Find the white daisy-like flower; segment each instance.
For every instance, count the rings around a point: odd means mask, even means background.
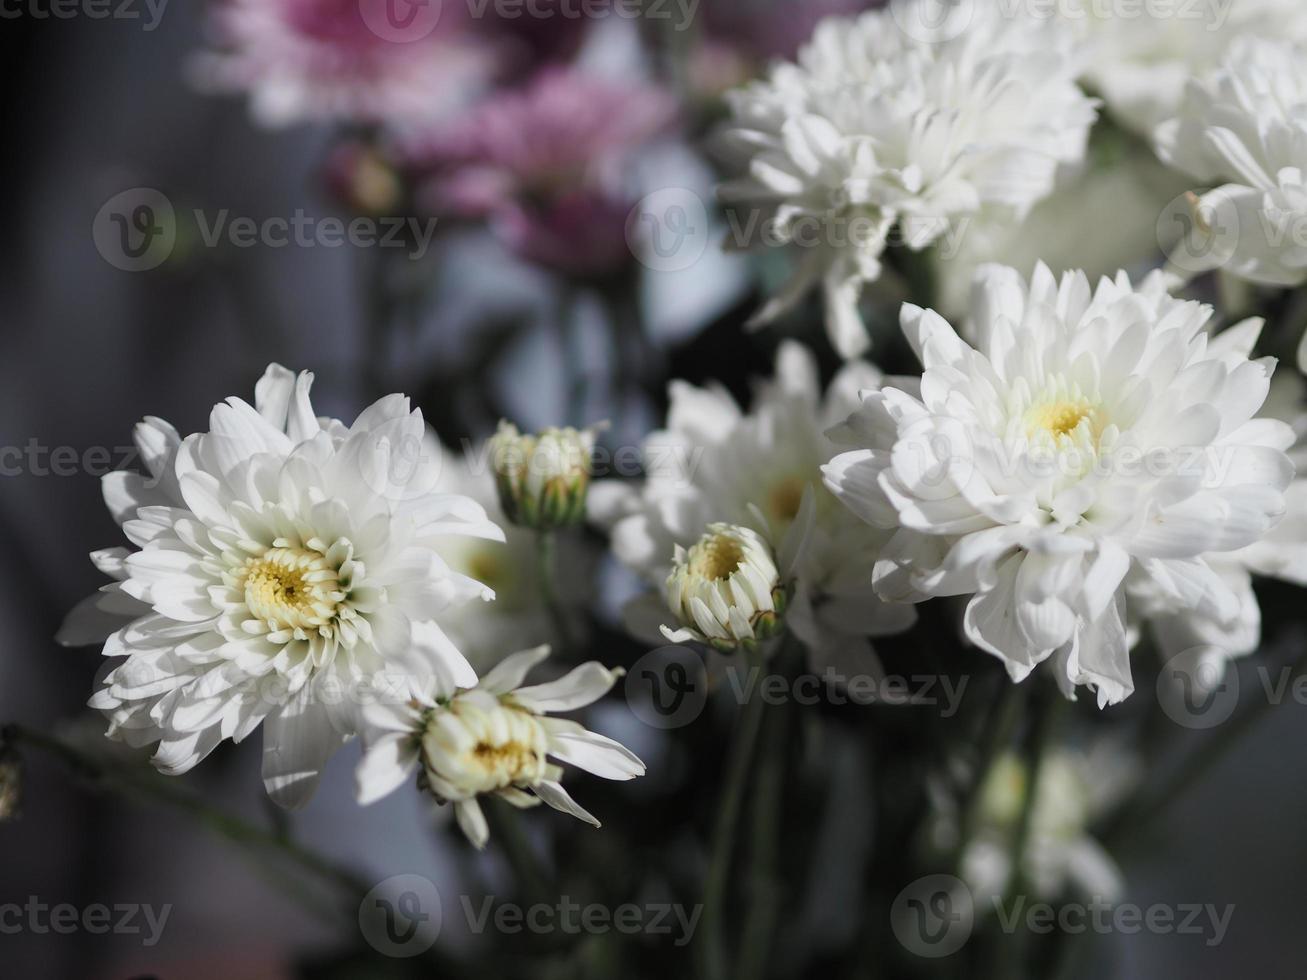
[[[117,471],[103,479],[105,501],[135,548],[110,548],[92,555],[97,566],[116,580],[73,611],[58,638],[69,645],[104,641],[104,655],[127,659],[108,674],[91,704],[109,718],[109,735],[137,746],[158,742],[153,764],[168,774],[185,773],[227,738],[238,742],[263,725],[265,786],[279,804],[298,807],[310,798],[326,759],[352,734],[358,700],[373,696],[405,697],[431,683],[451,645],[435,621],[452,605],[494,597],[482,584],[449,568],[437,547],[451,535],[503,539],[482,508],[467,496],[436,492],[437,472],[415,451],[425,435],[422,418],[402,395],[387,396],[362,413],[351,426],[315,416],[309,397],[312,375],[271,365],[256,388],[255,407],[233,397],[212,409],[210,431],[181,439],[169,423],[150,417],[137,427],[136,439],[149,475]]]
[[[923,249],[987,205],[1005,208],[1017,220],[1052,189],[1058,165],[1081,160],[1096,108],[1075,83],[1080,62],[1069,32],[1053,20],[1006,16],[993,4],[974,10],[966,30],[956,34],[917,10],[875,11],[854,19],[823,20],[795,64],[779,64],[768,78],[730,94],[732,118],[723,137],[724,150],[747,176],[721,187],[721,197],[737,211],[738,245],[782,244],[803,252],[791,282],[758,314],[759,323],[792,308],[814,284],[823,285],[831,340],[844,357],[856,357],[869,346],[857,305],[862,286],[880,276],[880,257],[893,230],[910,249]],[[906,0],[906,9],[933,1]]]
[[[1062,13],[1088,44],[1086,83],[1105,100],[1107,109],[1116,120],[1146,138],[1158,124],[1176,114],[1190,79],[1214,69],[1240,39],[1254,36],[1307,39],[1307,26],[1299,0],[1231,0],[1225,3],[1177,3],[1165,8],[1153,5],[1082,3],[1059,5]]]
[[[656,643],[669,614],[664,591],[679,549],[692,549],[711,525],[719,523],[750,528],[767,540],[787,591],[786,626],[808,646],[812,659],[865,671],[873,661],[869,639],[905,631],[915,619],[912,608],[878,601],[871,586],[871,572],[881,546],[891,534],[866,525],[839,504],[821,483],[821,467],[838,451],[823,432],[857,406],[857,391],[880,384],[881,374],[869,364],[854,361],[844,367],[823,396],[815,359],[801,344],[786,341],[778,350],[775,378],[761,385],[747,414],[721,387],[700,388],[674,381],[666,429],[652,434],[642,447],[647,478],[641,483],[601,481],[591,490],[592,513],[610,528],[612,549],[618,560],[641,575],[653,591],[628,607],[628,625],[638,636]]]
[[[1127,588],[1157,587],[1188,611],[1227,619],[1239,602],[1206,556],[1237,551],[1263,540],[1285,510],[1284,492],[1295,471],[1285,452],[1294,437],[1283,422],[1254,418],[1265,400],[1275,361],[1248,359],[1261,323],[1249,322],[1211,339],[1205,331],[1212,309],[1170,297],[1161,272],[1134,286],[1124,272],[1092,289],[1083,273],[1054,276],[1041,265],[1029,285],[1012,269],[988,266],[976,279],[971,347],[938,314],[906,304],[902,328],[925,367],[918,392],[892,386],[866,393],[862,407],[832,436],[854,448],[825,467],[828,486],[855,512],[878,527],[899,528],[876,569],[877,589],[885,597],[908,601],[947,595],[971,595],[964,621],[969,639],[1004,662],[1015,681],[1052,656],[1064,693],[1084,683],[1096,689],[1100,706],[1120,701],[1133,691],[1127,631]]]
[[[1161,125],[1155,134],[1159,154],[1167,163],[1207,184],[1225,182],[1196,201],[1193,232],[1182,245],[1183,268],[1191,272],[1220,267],[1242,278],[1277,286],[1297,286],[1307,281],[1307,48],[1280,41],[1245,39],[1237,42],[1219,68],[1190,83],[1177,116]]]
[[[743,648],[753,651],[759,643],[779,634],[786,603],[781,577],[770,544],[757,532],[749,528],[717,523],[709,525],[704,535],[689,549],[676,545],[673,568],[665,585],[666,604],[682,625],[680,629],[661,628],[665,636],[675,643],[701,642],[727,653]]]
[[[452,653],[441,676],[446,680],[426,697],[407,704],[380,704],[363,709],[364,754],[356,773],[357,797],[364,806],[388,795],[418,772],[420,785],[440,801],[454,803],[457,822],[474,845],[483,848],[490,833],[478,799],[492,794],[522,809],[543,802],[598,827],[600,822],[575,802],[560,784],[563,762],[606,779],[625,780],[645,774],[644,764],[625,747],[572,721],[550,717],[549,712],[574,711],[602,698],[622,675],[595,662],[585,663],[558,680],[527,687],[521,686],[526,674],[549,655],[549,648],[543,647],[510,655],[482,679],[463,686],[470,669]]]
[[[1119,867],[1105,848],[1089,832],[1090,825],[1122,800],[1138,779],[1138,765],[1117,748],[1102,744],[1087,752],[1059,748],[1049,751],[1041,762],[1022,867],[1023,879],[1040,899],[1056,902],[1070,888],[1082,895],[1114,902],[1123,893],[1125,883]],[[998,758],[980,789],[974,832],[961,857],[961,874],[981,907],[994,908],[993,899],[1005,895],[1014,869],[1013,845],[1029,788],[1029,764],[1010,752]]]

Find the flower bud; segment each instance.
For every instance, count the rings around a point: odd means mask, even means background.
[[[592,429],[550,428],[537,435],[522,435],[514,425],[501,421],[498,433],[490,441],[489,447],[501,506],[508,520],[517,525],[545,531],[584,522],[596,433]]]
[[[545,779],[558,779],[562,769],[546,760],[548,736],[538,716],[481,691],[468,691],[454,698],[447,705],[430,709],[421,738],[421,759],[426,787],[442,800],[455,801],[471,799],[479,795],[532,786]]]
[[[787,598],[770,544],[758,533],[748,528],[723,524],[711,524],[702,538],[688,550],[677,546],[674,567],[666,582],[666,597],[669,608],[685,628],[674,631],[664,625],[663,632],[672,642],[705,642],[721,652],[733,652],[740,647],[753,651],[759,642],[779,634]]]

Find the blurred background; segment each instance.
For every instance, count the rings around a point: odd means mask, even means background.
[[[522,113],[580,115],[563,83],[534,107],[509,104],[477,139],[457,126],[402,134],[389,161],[370,158],[368,124],[260,126],[232,65],[205,65],[214,27],[201,4],[168,4],[159,15],[91,17],[85,2],[60,19],[42,2],[6,4],[0,27],[5,186],[12,188],[0,275],[5,352],[0,361],[0,447],[23,447],[23,462],[0,483],[0,618],[8,638],[0,664],[0,718],[93,744],[103,727],[83,706],[102,667],[97,650],[61,650],[51,640],[67,610],[101,583],[86,553],[120,540],[100,498],[93,447],[108,447],[115,465],[142,415],[166,417],[184,433],[205,429],[209,407],[231,393],[246,397],[269,360],[314,372],[319,411],[350,418],[382,391],[409,392],[451,448],[483,439],[502,415],[526,427],[611,420],[610,444],[632,444],[662,420],[667,378],[716,379],[738,394],[770,367],[776,334],[742,335],[773,271],[719,249],[723,230],[711,204],[715,170],[705,147],[724,90],[795,50],[820,14],[858,3],[701,0],[686,31],[629,18],[471,18],[463,41],[480,59],[463,80],[442,78],[433,89],[448,97],[467,84],[469,104],[532,88],[543,73],[583,70],[614,89],[618,117],[566,138],[594,153],[614,151],[620,182],[576,201],[548,182],[567,161],[560,146],[485,150],[497,138],[511,142]],[[316,915],[283,889],[290,872],[172,808],[126,797],[45,754],[25,751],[22,818],[0,825],[0,903],[167,904],[172,910],[156,946],[135,935],[0,933],[0,974],[28,978],[263,978],[434,975],[435,966],[373,957],[346,923]],[[1116,935],[1079,945],[1077,976],[1296,976],[1307,782],[1299,748],[1307,738],[1307,708],[1283,704],[1166,817],[1166,830],[1125,861],[1130,901],[1235,905],[1228,936],[1214,949],[1195,936]],[[415,793],[401,792],[366,810],[352,801],[353,747],[334,758],[318,795],[288,830],[262,797],[258,738],[221,748],[184,782],[222,810],[315,847],[372,884],[405,872],[430,878],[445,896],[490,894],[508,872],[501,851],[474,856]],[[628,718],[617,700],[605,731],[622,737],[664,774],[652,787],[584,785],[587,801],[639,856],[615,862],[602,841],[558,842],[561,880],[574,873],[578,892],[618,904],[649,891],[629,870],[646,866],[673,882],[694,857],[677,849],[676,830],[709,822],[712,806],[675,774],[720,751],[708,730],[679,732],[669,747]],[[854,790],[819,808],[824,856],[794,873],[801,908],[777,922],[777,949],[818,951],[794,962],[877,966],[840,909],[868,882],[846,871],[869,844]],[[193,211],[266,218],[440,213],[429,248],[206,243]],[[163,193],[178,215],[168,258],[147,271],[124,271],[96,242],[107,203],[144,187]],[[701,251],[636,259],[640,199],[657,192],[705,209]],[[592,653],[617,664],[642,653],[610,616],[631,586],[609,568],[592,629]],[[522,974],[613,976],[604,948],[571,959],[499,936]],[[831,751],[847,773],[867,764],[854,716],[843,716]],[[783,327],[813,343],[828,371],[837,363],[811,307]],[[1151,249],[1154,217],[1175,190],[1159,177],[1140,227],[1120,231]],[[1292,592],[1266,591],[1267,619],[1300,620]],[[440,949],[478,950],[447,909]],[[399,200],[397,167],[412,167],[403,184],[439,202]],[[639,975],[667,976],[652,948]],[[542,833],[588,834],[545,821]],[[487,214],[511,198],[530,207]],[[568,247],[583,228],[594,248]]]

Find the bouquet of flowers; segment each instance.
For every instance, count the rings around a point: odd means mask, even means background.
[[[369,403],[350,422],[320,412],[313,372],[269,364],[247,398],[212,392],[208,429],[188,435],[152,415],[134,430],[142,467],[105,476],[102,495],[125,539],[90,556],[109,582],[68,614],[60,643],[99,646],[111,662],[88,702],[121,750],[15,725],[4,730],[0,810],[15,811],[20,755],[52,754],[116,787],[182,810],[311,887],[349,947],[321,976],[791,977],[1087,977],[1085,933],[1128,933],[1128,855],[1165,834],[1167,812],[1277,699],[1236,684],[1241,659],[1294,681],[1307,665],[1290,653],[1298,588],[1307,585],[1307,481],[1298,476],[1307,348],[1307,22],[1295,0],[1237,0],[1230,10],[1123,12],[1111,4],[901,0],[885,5],[617,4],[574,18],[567,3],[536,3],[529,28],[500,9],[350,0],[215,0],[212,44],[191,66],[206,91],[246,93],[259,124],[330,126],[321,181],[351,218],[438,222],[429,254],[370,254],[358,376]],[[264,789],[278,808],[305,808],[332,756],[352,751],[358,806],[403,792],[431,802],[432,832],[459,855],[457,876],[374,879],[348,839],[322,854],[278,824],[246,823],[184,788],[207,757],[249,737],[261,744]],[[434,356],[425,340],[458,285],[447,272],[476,241],[492,293],[528,281],[545,308],[469,314],[459,354]],[[1193,919],[1209,944],[1223,939],[1232,907]],[[450,923],[491,895],[457,942]]]

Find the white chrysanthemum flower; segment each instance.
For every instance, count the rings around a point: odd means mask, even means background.
[[[1178,115],[1157,128],[1158,154],[1168,163],[1207,184],[1228,181],[1197,200],[1195,228],[1183,245],[1184,269],[1195,272],[1220,267],[1242,278],[1277,286],[1298,286],[1307,280],[1307,48],[1277,41],[1248,39],[1238,42],[1218,69],[1190,83]]]
[[[630,604],[627,620],[633,632],[655,643],[668,616],[663,591],[679,548],[690,549],[712,523],[750,526],[770,542],[788,594],[785,625],[806,644],[813,659],[866,672],[874,662],[868,639],[908,629],[915,617],[911,608],[878,601],[871,586],[871,572],[881,545],[891,536],[860,521],[835,500],[821,483],[821,467],[837,452],[823,432],[855,408],[857,391],[880,384],[880,373],[864,362],[846,364],[823,397],[815,359],[801,344],[786,341],[778,351],[775,378],[760,386],[747,415],[726,390],[673,382],[666,429],[652,434],[642,447],[647,477],[642,484],[601,481],[592,490],[592,511],[611,531],[611,545],[616,557],[658,591]]]
[[[475,847],[484,847],[490,833],[478,799],[492,794],[517,807],[531,807],[542,801],[598,827],[599,821],[573,801],[560,782],[563,762],[607,779],[626,780],[645,774],[644,764],[625,747],[572,721],[547,716],[551,712],[570,711],[589,705],[607,693],[622,674],[589,661],[556,681],[522,688],[526,674],[549,655],[547,646],[513,654],[473,686],[464,688],[462,680],[448,681],[427,697],[408,704],[379,704],[363,710],[365,752],[356,773],[358,802],[367,805],[394,791],[418,770],[420,785],[442,802],[453,802],[458,822]],[[463,678],[470,670],[452,654],[442,678]]]
[[[908,305],[903,310],[903,330],[925,366],[918,393],[891,387],[866,393],[863,406],[832,436],[856,448],[826,466],[827,485],[856,513],[880,527],[900,527],[877,564],[877,589],[886,597],[915,602],[931,596],[970,595],[964,630],[974,643],[1003,660],[1014,680],[1022,680],[1041,662],[1054,656],[1060,685],[1069,696],[1080,683],[1096,688],[1100,705],[1120,701],[1132,692],[1126,613],[1127,587],[1156,586],[1192,613],[1228,618],[1239,601],[1207,560],[1208,555],[1233,552],[1261,541],[1285,511],[1284,492],[1295,472],[1286,453],[1293,431],[1281,422],[1254,418],[1266,397],[1275,361],[1248,359],[1261,324],[1252,321],[1211,340],[1205,331],[1212,309],[1170,297],[1161,272],[1134,287],[1124,273],[1092,290],[1084,274],[1068,274],[1059,282],[1041,265],[1028,286],[1013,270],[990,266],[979,275],[973,305],[974,349],[935,313]]]
[[[508,523],[500,509],[489,447],[473,447],[461,455],[447,451],[432,439],[425,449],[439,465],[438,491],[468,496],[483,507],[490,519],[504,528],[504,541],[453,534],[438,542],[439,553],[453,570],[483,583],[495,592],[495,602],[463,603],[441,615],[441,628],[478,672],[488,670],[501,659],[505,650],[548,642],[553,635],[554,623],[540,590],[536,571],[539,559],[535,532]],[[554,585],[555,597],[568,619],[579,620],[578,612],[589,597],[592,569],[588,551],[573,536],[563,535],[557,542],[558,571]]]
[[[1207,563],[1222,579],[1238,600],[1237,606],[1227,606],[1223,616],[1203,615],[1180,605],[1165,591],[1149,585],[1138,587],[1134,596],[1142,618],[1146,620],[1167,667],[1188,677],[1192,690],[1204,691],[1219,683],[1230,660],[1253,654],[1261,641],[1261,612],[1253,586],[1254,576],[1276,579],[1307,587],[1307,477],[1299,475],[1285,491],[1286,511],[1283,519],[1260,540],[1238,551],[1208,556]],[[1289,455],[1301,475],[1307,462],[1307,414],[1303,407],[1303,382],[1299,376],[1284,371],[1275,376],[1263,415],[1289,423],[1298,434],[1298,442]]]
[[[1120,869],[1105,848],[1087,832],[1091,824],[1123,799],[1137,778],[1137,765],[1115,749],[1102,744],[1089,753],[1060,749],[1051,750],[1041,762],[1022,867],[1023,878],[1041,900],[1056,901],[1071,887],[1081,895],[1113,901],[1122,895],[1124,883]],[[961,871],[979,906],[993,908],[992,899],[1005,895],[1013,871],[1012,844],[1020,822],[1030,781],[1029,765],[1012,753],[999,757],[980,789],[974,832],[962,855]]]
[[[1252,36],[1307,39],[1307,26],[1299,0],[1231,0],[1227,3],[1176,3],[1167,7],[1129,4],[1073,3],[1062,12],[1088,43],[1086,82],[1102,96],[1112,117],[1147,138],[1158,124],[1176,114],[1190,78],[1215,68],[1239,39]]]
[[[966,31],[930,36],[930,17],[908,10],[870,12],[856,19],[825,19],[795,63],[777,66],[770,77],[731,94],[732,119],[722,142],[749,175],[722,188],[722,199],[753,220],[738,222],[739,245],[785,244],[804,250],[792,282],[758,316],[760,322],[789,309],[816,283],[823,284],[831,339],[844,357],[857,357],[869,344],[856,304],[863,284],[879,278],[881,254],[894,227],[908,248],[923,249],[987,205],[1006,208],[1018,219],[1052,189],[1058,164],[1081,160],[1096,110],[1074,81],[1080,66],[1069,33],[1054,21],[1008,16],[987,3],[974,11]],[[931,0],[906,0],[908,9]]]
[[[489,440],[488,448],[494,468],[501,506],[513,524],[543,530],[579,524],[585,520],[586,501],[593,461],[596,434],[593,429],[549,428],[536,435],[524,435],[511,423],[501,421],[496,435]]]
[[[415,450],[425,437],[422,417],[401,394],[383,398],[349,425],[315,417],[309,397],[312,376],[273,365],[256,387],[255,408],[234,397],[213,408],[209,432],[181,439],[168,423],[152,418],[138,426],[135,438],[150,475],[116,472],[103,479],[105,502],[137,550],[116,547],[93,554],[97,566],[117,580],[72,612],[59,637],[68,644],[104,641],[105,656],[125,657],[90,702],[110,720],[109,735],[137,746],[158,742],[154,765],[169,774],[186,772],[227,737],[237,742],[264,725],[264,785],[286,807],[306,803],[328,758],[353,731],[354,709],[360,697],[404,695],[429,683],[449,642],[434,620],[456,603],[494,597],[482,584],[449,569],[436,547],[451,534],[503,539],[481,507],[463,495],[434,492],[437,475]]]
[[[683,627],[675,630],[663,625],[662,632],[672,642],[701,642],[727,653],[742,648],[753,651],[760,642],[776,636],[781,628],[786,601],[781,578],[770,544],[757,532],[749,528],[717,523],[709,525],[703,536],[688,550],[677,544],[674,556],[674,566],[665,584],[666,603]]]

